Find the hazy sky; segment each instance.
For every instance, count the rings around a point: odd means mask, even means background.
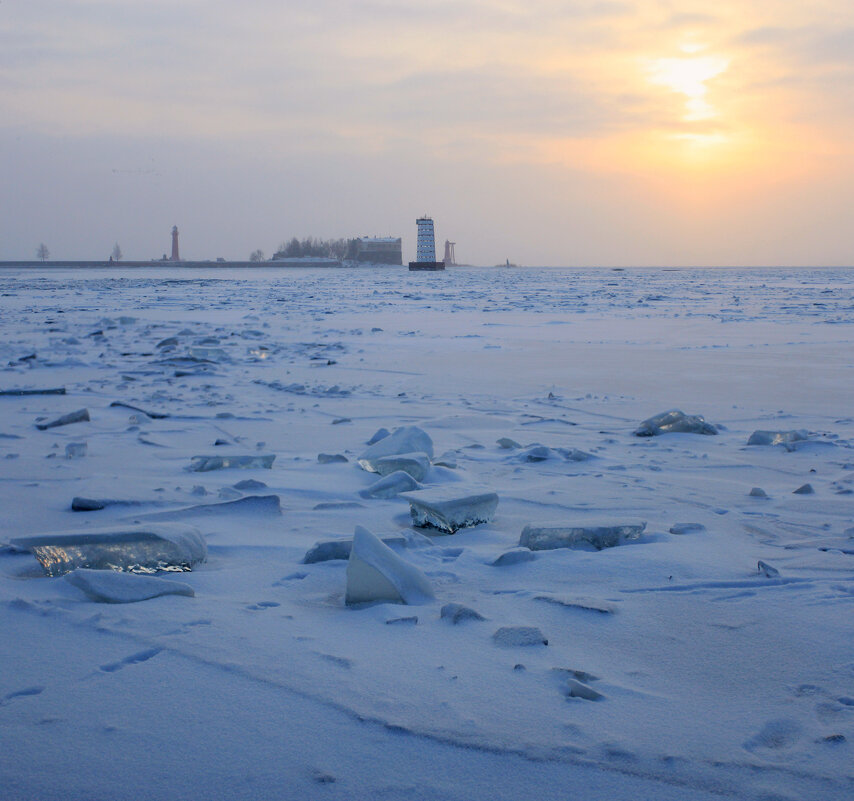
[[[415,217],[428,212],[435,218],[438,240],[455,240],[458,260],[474,263],[566,264],[853,264],[854,256],[854,5],[851,0],[370,0],[0,0],[0,259],[32,258],[43,241],[56,259],[106,258],[117,240],[128,259],[149,259],[169,251],[171,226],[178,224],[184,258],[245,258],[257,247],[269,254],[290,236],[402,235],[405,259],[414,258]]]

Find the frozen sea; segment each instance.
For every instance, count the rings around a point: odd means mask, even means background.
[[[456,269],[430,274],[389,267],[315,270],[68,269],[0,270],[0,391],[64,388],[65,394],[0,395],[0,543],[30,535],[167,523],[196,526],[207,545],[207,560],[186,572],[157,574],[194,591],[131,603],[99,603],[60,576],[46,577],[31,552],[0,547],[0,796],[6,801],[64,799],[586,799],[841,801],[854,793],[854,271],[837,269]],[[359,494],[379,478],[357,464],[376,430],[416,425],[431,437],[435,451],[422,487],[496,492],[500,499],[494,519],[447,536],[413,527],[405,498],[370,499]],[[303,562],[317,541],[351,537],[357,525],[393,541],[393,552],[427,577],[435,601],[346,606],[347,560]],[[641,537],[603,550],[546,549],[513,564],[493,565],[529,526],[621,525],[644,521]],[[633,435],[642,420],[674,407],[716,425],[718,434]],[[273,465],[192,472],[193,457],[271,456]],[[509,645],[492,635],[512,625],[538,628],[549,644]],[[796,443],[747,446],[756,431],[799,432]],[[453,623],[439,612],[448,603],[463,604],[483,617]],[[71,511],[73,498],[121,501],[96,511]],[[41,430],[37,426],[84,408],[90,419]]]

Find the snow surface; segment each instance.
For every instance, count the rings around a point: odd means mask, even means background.
[[[854,415],[854,292],[850,272],[839,270],[456,270],[421,275],[390,267],[349,270],[245,269],[236,274],[170,267],[75,272],[57,268],[0,271],[0,391],[66,389],[66,394],[0,394],[0,541],[48,532],[127,527],[150,513],[174,513],[205,536],[209,558],[179,577],[196,597],[165,596],[130,604],[94,604],[64,579],[45,577],[30,553],[0,549],[0,796],[4,799],[495,799],[840,800],[854,796]],[[406,499],[363,497],[378,477],[357,467],[374,431],[409,426],[424,430],[443,457],[425,476],[424,488],[487,486],[501,498],[493,520],[444,537],[413,534]],[[347,561],[301,562],[315,542],[350,536],[356,525],[406,542],[394,552],[426,575],[436,599],[418,607],[345,605]],[[604,550],[516,551],[523,527],[567,521],[580,526],[602,521],[647,520],[642,539]],[[640,421],[677,407],[715,422],[719,435],[632,436]],[[754,431],[810,432],[797,448],[746,446]],[[227,460],[254,457],[245,468],[189,472],[196,454]],[[440,617],[446,604],[460,604],[487,618],[455,626]],[[539,630],[548,644],[518,645],[500,631]],[[36,426],[85,408],[90,419],[40,431]],[[71,510],[73,498],[112,500],[88,513]],[[228,505],[259,489],[279,501]],[[518,456],[541,444],[549,458],[532,462]],[[318,463],[317,453],[344,454],[350,462]],[[572,448],[596,457],[583,462],[560,457]],[[66,445],[86,443],[84,454],[67,460]]]

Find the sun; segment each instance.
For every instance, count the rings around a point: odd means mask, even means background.
[[[685,107],[682,121],[689,122],[707,120],[718,116],[717,110],[706,98],[708,91],[707,82],[725,72],[729,68],[730,60],[722,56],[693,54],[682,57],[672,57],[652,59],[648,60],[646,66],[648,80],[652,83],[666,87],[685,96]]]

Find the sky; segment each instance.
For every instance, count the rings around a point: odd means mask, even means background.
[[[404,260],[414,258],[416,216],[433,216],[439,248],[446,238],[456,242],[457,261],[485,265],[509,261],[526,265],[851,265],[854,261],[854,7],[852,0],[420,0],[0,0],[0,259],[31,259],[43,241],[54,259],[106,259],[117,242],[127,260],[158,258],[169,251],[171,226],[179,227],[184,259],[245,259],[258,247],[269,256],[284,239],[302,237],[403,236]]]

